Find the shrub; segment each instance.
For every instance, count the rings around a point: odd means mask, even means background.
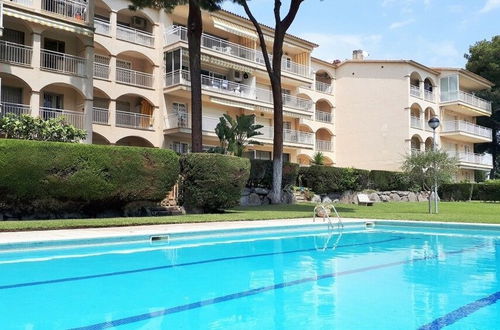
[[[247,185],[251,187],[259,187],[270,188],[272,187],[273,173],[273,160],[257,160],[255,159],[250,161],[251,166],[249,179]],[[284,187],[297,184],[296,183],[299,171],[299,165],[294,163],[283,163],[282,182],[282,186]]]
[[[478,190],[480,185],[475,183],[453,183],[449,184],[444,184],[439,187],[439,192],[440,198],[447,201],[465,201],[474,200],[478,199]]]
[[[483,201],[500,201],[500,180],[490,180],[478,185],[478,198]]]
[[[218,154],[202,153],[194,153],[181,156],[180,162],[181,168],[180,196],[181,202],[188,212],[218,212],[238,205],[241,193],[248,179],[250,171],[250,163],[248,159]]]
[[[34,205],[34,201],[53,200],[62,202],[75,201],[91,212],[96,212],[101,208],[123,207],[126,203],[137,200],[150,201],[160,201],[177,181],[179,170],[178,157],[173,151],[161,149],[106,146],[52,142],[44,142],[2,139],[0,143],[0,193],[2,201],[23,211],[25,206]],[[44,202],[37,205],[54,204],[53,202]]]
[[[371,170],[369,176],[369,188],[380,191],[403,190],[409,190],[411,185],[409,177],[405,173],[380,170]]]
[[[331,167],[314,165],[309,167],[300,167],[299,174],[302,185],[309,188],[316,193],[322,194],[336,192],[340,193],[348,190],[359,191],[367,188],[369,172],[370,171],[351,168],[343,168]]]

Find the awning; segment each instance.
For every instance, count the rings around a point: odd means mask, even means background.
[[[254,69],[247,66],[242,65],[228,61],[211,56],[203,54],[201,56],[201,61],[203,62],[210,63],[215,65],[224,67],[236,70],[250,73],[254,71]]]
[[[229,106],[234,107],[241,108],[249,110],[255,110],[255,106],[248,104],[234,101],[211,97],[210,100],[213,103]]]
[[[293,112],[287,111],[283,111],[283,114],[286,116],[296,118],[307,119],[311,120],[311,116],[300,114]],[[256,106],[255,109],[258,112],[273,112],[274,110],[273,108],[260,106]]]
[[[257,33],[254,31],[231,22],[212,16],[212,19],[214,23],[214,27],[221,30],[247,38],[254,39],[258,39]]]
[[[75,26],[64,22],[56,21],[52,19],[40,16],[37,16],[10,8],[4,7],[4,13],[5,15],[18,18],[42,25],[59,29],[75,33],[91,36],[93,35],[93,32],[89,29],[84,28]]]

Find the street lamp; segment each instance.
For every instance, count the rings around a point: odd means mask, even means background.
[[[436,149],[436,129],[439,127],[440,123],[439,119],[436,117],[432,117],[428,122],[429,127],[433,130],[433,143],[432,150],[435,151]],[[436,165],[434,162],[434,194],[435,212],[437,215],[438,211],[438,203],[437,186]]]

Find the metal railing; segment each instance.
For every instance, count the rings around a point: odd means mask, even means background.
[[[152,116],[144,114],[122,111],[116,110],[116,126],[132,128],[136,128],[143,129],[154,130],[153,125]]]
[[[316,91],[317,91],[330,94],[332,93],[332,86],[331,84],[327,84],[319,81],[316,81]]]
[[[95,33],[105,35],[110,35],[111,31],[111,25],[109,21],[106,21],[98,18],[94,18],[94,21]]]
[[[168,116],[166,120],[167,128],[191,128],[191,119],[189,113],[181,112],[183,113],[172,114]],[[215,132],[215,128],[220,121],[219,117],[202,116],[202,130],[208,132]]]
[[[85,76],[86,72],[86,66],[87,60],[84,58],[43,49],[41,51],[41,66],[43,69],[80,76]]]
[[[316,110],[315,115],[316,120],[318,121],[330,123],[332,122],[332,114],[329,112],[327,112]]]
[[[420,98],[421,97],[421,93],[420,88],[419,86],[411,85],[410,86],[410,95]]]
[[[323,140],[318,140],[317,138],[316,143],[316,150],[322,151],[326,151],[328,152],[333,151],[333,146],[331,141]]]
[[[448,151],[448,154],[453,157],[457,158],[459,162],[462,162],[482,165],[491,166],[492,166],[493,163],[491,154],[480,154],[468,152],[466,152]]]
[[[52,119],[60,117],[64,117],[65,121],[70,124],[80,129],[85,129],[85,114],[82,112],[60,109],[45,107],[40,107],[39,117],[45,120]]]
[[[151,88],[153,85],[153,75],[151,74],[133,70],[121,68],[116,68],[116,81],[119,82],[128,84],[141,87],[146,87]]]
[[[110,69],[109,65],[108,65],[95,62],[93,64],[93,74],[94,78],[110,79],[109,78]]]
[[[425,90],[424,91],[424,100],[434,103],[435,101],[435,95],[433,91]]]
[[[208,35],[202,34],[201,46],[206,49],[210,49],[219,53],[244,59],[258,64],[265,65],[263,53],[260,51],[227,41],[223,39]],[[304,77],[311,78],[311,71],[309,67],[290,61],[282,60],[282,71],[290,72]],[[175,26],[165,31],[165,41],[167,45],[181,40],[183,41],[187,41],[187,30],[185,27]],[[272,61],[272,56],[269,54],[270,61]]]
[[[32,47],[24,45],[6,41],[0,40],[0,62],[6,62],[15,64],[26,65],[31,65],[32,55],[32,51],[33,53]]]
[[[135,29],[125,26],[121,25],[117,25],[117,39],[122,40],[128,41],[134,43],[152,47],[154,46],[154,38],[153,34],[146,31],[139,30]]]
[[[42,10],[73,18],[78,20],[87,21],[88,12],[88,2],[83,1],[65,0],[42,0]]]
[[[31,112],[31,108],[29,105],[21,104],[6,102],[1,102],[0,105],[0,118],[8,114],[13,114],[18,116],[23,115],[29,115]]]
[[[442,128],[442,133],[457,132],[462,132],[474,135],[491,139],[492,137],[492,130],[486,127],[480,126],[476,124],[464,121],[458,120],[453,121],[444,121]]]
[[[33,1],[31,0],[10,0],[10,2],[11,2],[23,5],[29,7],[33,6]]]
[[[93,118],[93,123],[98,124],[108,124],[109,118],[109,110],[104,108],[94,107],[93,108],[93,115],[92,120]]]
[[[284,142],[294,143],[301,144],[310,145],[314,145],[314,134],[312,133],[288,129],[283,129],[283,138]],[[253,138],[262,139],[273,139],[274,135],[274,127],[270,126],[265,126],[258,130],[264,134],[256,136]]]
[[[489,113],[491,113],[492,108],[491,107],[491,102],[487,101],[472,94],[462,91],[455,91],[453,92],[449,92],[441,93],[441,102],[454,102],[458,101],[463,102],[469,105],[476,107]]]
[[[411,127],[414,128],[418,129],[422,129],[421,117],[413,116],[412,114],[411,119]]]

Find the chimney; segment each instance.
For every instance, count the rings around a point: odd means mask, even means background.
[[[353,50],[353,52],[352,59],[355,60],[364,60],[364,51],[360,49],[356,50]]]

